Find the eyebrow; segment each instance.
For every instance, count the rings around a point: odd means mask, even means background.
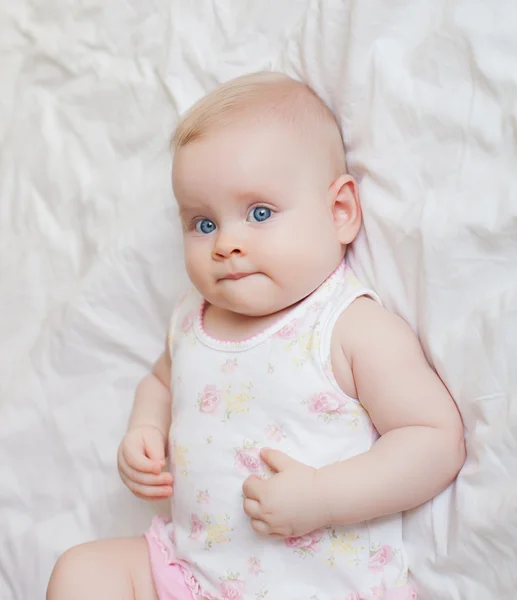
[[[203,207],[199,206],[187,206],[187,207],[179,205],[179,212],[180,218],[184,219],[200,213],[204,212]]]
[[[210,209],[209,204],[202,200],[198,200],[194,198],[189,198],[181,202],[177,196],[176,199],[177,203],[181,212],[197,210],[206,210]]]
[[[253,191],[249,192],[246,192],[235,194],[235,198],[240,202],[255,203],[260,202],[271,203],[272,199],[271,198]],[[196,210],[208,210],[212,208],[208,203],[191,198],[185,201],[181,202],[176,198],[178,204],[181,212]]]
[[[237,195],[238,200],[243,202],[246,201],[252,203],[261,202],[270,203],[272,202],[272,198],[256,192],[257,191],[249,191],[251,192],[246,192],[238,194]],[[272,196],[273,194],[269,195]]]

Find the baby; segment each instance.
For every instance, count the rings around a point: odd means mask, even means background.
[[[119,447],[118,464],[122,480],[136,496],[146,499],[171,498],[172,520],[155,518],[145,537],[93,542],[69,550],[58,561],[49,584],[47,600],[408,600],[417,596],[410,583],[401,533],[401,512],[416,507],[436,495],[454,480],[465,459],[462,422],[447,389],[428,364],[416,338],[406,323],[382,307],[375,293],[362,285],[344,261],[346,250],[361,228],[361,211],[356,183],[347,172],[340,130],[332,113],[308,86],[277,73],[262,73],[239,78],[216,89],[193,107],[181,121],[174,136],[173,186],[182,221],[186,267],[193,286],[180,300],[173,313],[164,353],[137,388],[129,428]],[[171,473],[162,471],[168,451]]]

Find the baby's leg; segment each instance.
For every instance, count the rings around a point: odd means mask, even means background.
[[[55,565],[47,591],[47,600],[158,600],[151,573],[147,543],[144,537],[111,539],[88,543],[74,547],[63,554]]]

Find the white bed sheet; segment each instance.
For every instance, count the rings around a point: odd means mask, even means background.
[[[218,82],[249,71],[274,67],[308,80],[340,116],[351,170],[360,182],[366,228],[350,254],[354,268],[377,289],[386,304],[404,316],[420,335],[427,354],[460,405],[467,431],[469,460],[455,486],[405,519],[407,544],[421,600],[509,600],[515,598],[517,518],[517,104],[517,7],[512,0],[397,0],[326,1],[322,0],[224,0],[124,2],[20,0],[0,5],[0,370],[0,600],[42,599],[52,564],[63,549],[87,539],[142,532],[156,508],[132,498],[116,477],[115,453],[130,409],[134,386],[160,350],[170,309],[185,282],[177,221],[169,185],[168,138],[179,113]]]

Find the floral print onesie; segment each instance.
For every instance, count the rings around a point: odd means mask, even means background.
[[[295,459],[317,468],[367,451],[377,438],[376,431],[359,401],[344,394],[332,374],[330,354],[332,332],[337,319],[357,297],[367,295],[378,301],[374,293],[363,286],[344,263],[314,292],[273,325],[249,339],[233,343],[212,338],[203,329],[204,301],[194,289],[185,295],[174,311],[169,337],[172,366],[173,409],[169,440],[174,489],[171,502],[172,521],[156,518],[148,534],[160,548],[167,564],[180,568],[192,596],[200,600],[409,600],[417,596],[408,582],[406,560],[402,543],[400,514],[350,526],[329,526],[302,536],[283,539],[255,534],[243,510],[242,483],[251,474],[268,478],[271,474],[258,455],[261,447],[276,447]]]

